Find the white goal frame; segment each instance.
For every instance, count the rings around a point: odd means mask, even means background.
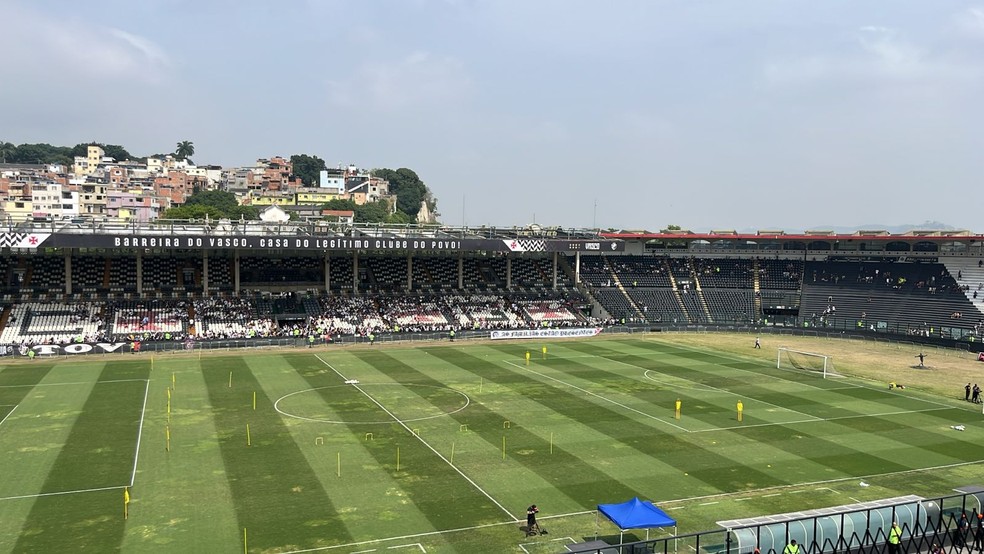
[[[812,352],[802,351],[784,347],[778,347],[777,352],[777,369],[789,369],[782,366],[783,356],[784,353],[791,354],[807,357],[819,358],[822,364],[822,371],[815,371],[822,374],[822,378],[826,378],[830,375],[834,374],[831,356]],[[811,371],[806,369],[798,367],[791,362],[787,362],[788,365],[796,369],[806,371]]]

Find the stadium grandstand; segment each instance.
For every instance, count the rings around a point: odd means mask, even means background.
[[[790,235],[779,233],[606,232],[533,226],[521,228],[272,224],[256,222],[160,221],[149,224],[78,222],[7,222],[0,235],[4,251],[0,259],[0,342],[8,353],[54,352],[74,344],[140,341],[144,348],[166,349],[215,340],[245,340],[278,337],[288,340],[338,341],[412,333],[486,333],[491,330],[618,326],[652,329],[715,327],[903,335],[924,341],[979,349],[984,295],[984,237],[965,232],[915,231],[902,235],[867,230],[845,235],[821,231]]]

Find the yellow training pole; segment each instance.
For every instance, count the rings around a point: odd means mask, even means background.
[[[170,438],[169,425],[166,425],[166,451],[169,452],[170,448]]]
[[[340,452],[336,454],[337,462],[337,476],[340,477]]]
[[[167,401],[167,423],[169,423],[170,419],[171,407],[171,403],[169,398]]]
[[[233,373],[234,372],[230,371],[229,376],[229,388],[233,387],[232,386],[232,381]]]
[[[484,377],[482,377],[480,381],[480,388],[479,392],[481,393],[484,385]]]
[[[396,468],[398,472],[400,469],[400,449],[398,446],[396,451],[397,457],[396,455],[397,461]]]
[[[251,446],[251,439],[249,427],[249,425],[247,422],[246,426],[247,442],[247,446]]]
[[[551,432],[550,435],[550,452],[552,455],[553,451],[553,432]]]
[[[456,443],[452,442],[452,446],[451,450],[450,461],[451,465],[453,465],[454,459],[455,448],[455,444]]]
[[[174,389],[175,387],[175,373],[172,372],[172,387],[170,388]]]
[[[502,457],[503,461],[505,459],[506,447],[506,438],[503,434],[502,441]]]
[[[682,403],[680,399],[677,399],[675,403],[675,418],[680,420],[681,416],[681,411]]]
[[[244,554],[248,554],[247,537],[247,528],[244,527]]]
[[[253,409],[255,412],[256,408],[256,393],[254,390],[253,394],[252,403]]]

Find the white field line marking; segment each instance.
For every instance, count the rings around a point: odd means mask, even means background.
[[[149,390],[149,385],[150,381],[148,380],[145,387],[145,392],[142,409],[135,450],[133,466],[129,483],[129,486],[133,486],[136,474],[143,427]]]
[[[0,385],[0,388],[15,388],[34,387],[53,386],[76,385],[93,385],[109,383],[121,383],[130,382],[149,381],[149,379],[119,379],[117,380],[91,381],[83,382],[72,382],[50,383],[43,383],[19,385]]]
[[[792,491],[791,490],[789,494],[798,494],[806,492],[809,492],[804,489],[802,490],[798,490]]]
[[[667,380],[663,380],[649,376],[650,372],[669,377],[669,376],[655,370],[646,369],[643,375],[645,379],[677,389],[703,390],[706,391],[720,391],[720,389],[701,383],[684,379],[682,380],[691,382],[693,386],[681,386],[681,383],[674,383]],[[731,394],[735,394],[728,391],[722,391]],[[625,362],[617,362],[621,364]]]
[[[719,501],[714,501],[710,502],[707,502],[698,504],[698,506],[702,506],[715,505],[719,503]]]
[[[442,535],[446,533],[453,533],[470,531],[507,525],[515,525],[517,520],[508,521],[440,531],[433,531],[416,534],[368,540],[344,544],[283,552],[282,554],[297,554],[366,545],[376,543],[417,538],[431,536]],[[591,510],[538,518],[538,520],[554,519],[591,514],[595,514],[597,510]]]
[[[368,393],[356,384],[351,385],[382,410],[401,426],[409,432],[411,436],[415,438],[447,464],[510,517],[515,521],[519,521],[514,515],[480,486],[457,467],[453,465],[450,461],[422,438],[394,414]],[[318,355],[314,356],[345,381],[349,380]]]
[[[935,410],[939,408],[917,410],[890,412],[875,414],[860,414],[856,416],[840,416],[832,418],[823,418],[770,403],[755,399],[758,402],[788,411],[800,414],[807,417],[813,418],[817,421],[825,421],[855,417],[876,417],[909,413],[916,413]],[[602,356],[598,357],[638,369],[644,369],[644,376],[649,379],[648,372],[653,371],[660,373],[656,370],[645,369],[641,366]],[[871,389],[872,387],[859,384],[846,387],[841,387],[834,389],[825,388],[821,390],[842,390]],[[687,380],[704,387],[726,393],[738,395],[732,392],[681,377],[681,379]],[[955,409],[955,407],[944,403],[918,398],[917,400],[950,409]],[[776,425],[772,423],[749,425],[743,427],[754,427],[768,425]],[[696,430],[692,432],[703,432],[717,429],[705,429],[703,430]],[[739,428],[743,426],[735,426],[718,429],[730,429]],[[749,371],[738,368],[733,368],[726,366],[722,366],[741,371]],[[791,423],[801,423],[801,421],[795,421]]]
[[[118,486],[114,486],[95,488],[73,490],[30,494],[4,497],[0,497],[0,501],[44,497],[65,495],[82,493],[124,489],[128,485],[120,485]]]
[[[2,420],[0,420],[0,427],[16,409],[18,405],[14,405],[14,407],[4,416]]]
[[[412,544],[398,545],[387,547],[389,549],[407,548],[416,547],[422,552],[426,553],[425,549],[421,543],[410,543]]]
[[[804,416],[819,419],[823,419],[811,414],[805,413],[782,406],[761,400],[753,398],[757,402],[776,408]],[[704,384],[698,381],[694,381],[685,377],[681,377],[684,381],[688,381],[706,388],[712,390],[735,396],[741,396],[741,395],[731,391]],[[648,373],[655,370],[647,369],[644,374],[648,380],[649,378]],[[642,367],[632,364],[625,364],[640,369],[642,369]],[[623,364],[626,362],[618,362]]]
[[[734,392],[709,385],[684,377],[678,377],[681,379],[709,389],[737,396],[741,396]],[[755,401],[763,404],[801,415],[807,417],[821,419],[816,416],[771,403],[755,399]],[[654,371],[663,374],[657,370],[646,369],[638,365],[608,358],[601,357],[621,364],[644,371],[644,376],[649,380],[648,373]]]
[[[673,427],[684,432],[690,432],[688,429],[672,423],[656,416],[646,413],[585,389],[556,378],[519,365],[507,360],[506,363],[517,368],[556,382],[615,405],[648,418]]]
[[[759,498],[767,498],[779,496],[783,493],[773,493],[771,494],[763,495]]]
[[[356,551],[350,554],[365,554],[370,552],[374,552],[377,550],[375,549],[368,549],[370,550],[366,550]]]
[[[899,415],[903,415],[952,409],[948,407],[939,407],[920,410],[909,410],[871,414],[860,414],[840,416],[825,418],[814,417],[814,419],[767,423],[748,425],[739,425],[690,431],[696,433],[714,431],[732,430],[737,429],[780,425],[783,426],[795,424],[808,423],[827,422],[846,419],[853,419]]]

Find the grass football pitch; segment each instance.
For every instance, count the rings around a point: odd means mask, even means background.
[[[618,529],[596,516],[594,506],[639,497],[655,501],[679,522],[679,533],[710,530],[718,520],[843,504],[906,494],[945,495],[955,486],[984,482],[984,419],[979,408],[962,401],[962,373],[949,397],[930,386],[890,392],[881,382],[851,377],[825,379],[811,372],[775,368],[775,350],[737,352],[696,346],[684,337],[673,341],[618,336],[594,340],[396,345],[158,355],[126,355],[9,361],[0,367],[0,552],[380,552],[557,553],[573,541],[618,537]],[[525,537],[525,507],[535,502],[541,508],[540,523],[550,534]],[[735,411],[739,399],[744,404],[742,422]],[[625,538],[645,538],[645,531],[634,531]],[[955,360],[968,371],[977,362]]]

